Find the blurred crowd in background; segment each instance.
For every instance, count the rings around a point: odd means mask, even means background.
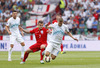
[[[8,33],[6,32],[4,27],[7,21],[11,16],[12,14],[13,9],[14,10],[18,11],[18,15],[21,19],[21,23],[24,27],[26,25],[24,25],[26,20],[29,18],[28,11],[31,11],[33,7],[34,4],[44,4],[39,0],[0,0],[0,35],[4,35]]]
[[[62,17],[64,20],[66,25],[67,23],[69,26],[70,31],[74,34],[80,34],[90,36],[94,36],[95,38],[98,34],[99,36],[100,28],[100,0],[81,0],[80,2],[76,2],[73,0],[69,0],[68,4],[64,11],[62,11]]]
[[[72,33],[73,34],[75,35],[80,34],[84,35],[95,36],[99,35],[100,29],[100,0],[82,0],[79,2],[78,2],[74,0],[67,0],[67,7],[65,4],[65,7],[61,8],[60,5],[62,2],[60,2],[64,0],[59,0],[59,3],[58,3],[61,10],[61,15],[63,19],[65,24],[69,25],[69,28]],[[4,35],[7,34],[4,27],[5,25],[5,24],[9,18],[10,16],[11,18],[12,11],[15,10],[19,12],[18,15],[21,19],[21,22],[22,26],[26,26],[24,24],[26,20],[28,20],[29,17],[28,12],[29,11],[31,11],[35,3],[36,4],[44,4],[39,0],[0,0],[0,35]]]

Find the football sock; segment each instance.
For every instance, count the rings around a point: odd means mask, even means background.
[[[27,58],[29,54],[30,53],[25,52],[23,61],[24,63]]]
[[[45,56],[41,53],[46,49],[41,49],[40,56],[40,60],[43,60],[43,56]]]
[[[63,50],[63,45],[61,43],[61,53]]]
[[[24,46],[22,46],[21,51],[21,58],[25,57],[24,56]]]
[[[11,58],[12,50],[12,48],[10,46],[8,53],[8,58]]]

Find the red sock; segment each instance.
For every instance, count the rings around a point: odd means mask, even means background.
[[[61,43],[61,51],[63,51],[63,45]]]
[[[25,52],[23,61],[24,63],[27,58],[29,54],[30,53]]]
[[[45,55],[42,55],[42,52],[46,49],[41,49],[40,56],[40,60],[43,60],[43,56]]]

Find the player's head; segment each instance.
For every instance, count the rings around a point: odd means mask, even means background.
[[[17,11],[13,11],[12,16],[15,20],[17,16]]]
[[[63,22],[63,19],[61,18],[59,18],[58,25],[61,26],[62,26]]]
[[[38,22],[38,28],[41,29],[43,28],[43,21],[41,20],[39,21]]]
[[[58,14],[57,13],[56,17],[57,22],[61,16],[62,15]]]

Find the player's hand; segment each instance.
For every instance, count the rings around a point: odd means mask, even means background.
[[[9,35],[11,35],[11,32],[8,32]]]
[[[47,31],[50,35],[52,32],[51,30],[47,30]]]
[[[78,43],[78,39],[76,38],[73,39],[76,40]]]
[[[45,26],[48,26],[48,23],[46,23]]]

